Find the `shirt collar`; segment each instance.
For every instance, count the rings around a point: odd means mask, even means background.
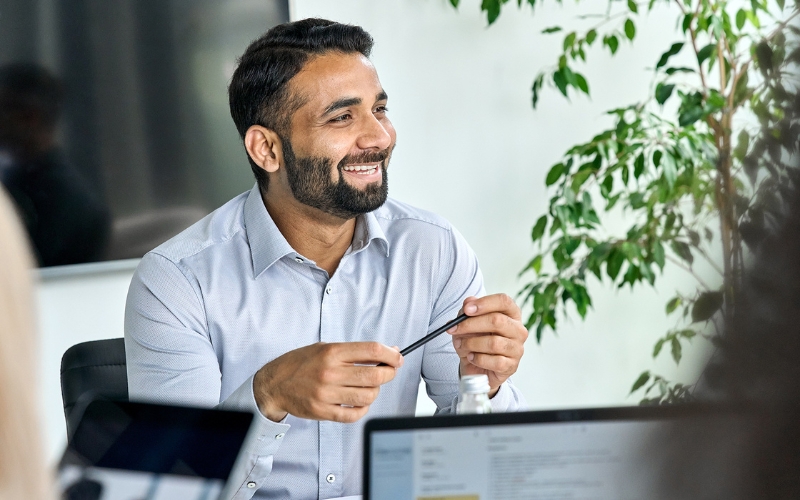
[[[292,254],[296,252],[287,241],[275,224],[265,207],[257,183],[251,190],[245,202],[244,213],[244,221],[251,253],[254,277],[258,277],[261,273],[285,255]]]
[[[384,232],[373,211],[357,216],[354,232],[353,240],[347,253],[357,253],[368,247],[373,240],[379,240],[383,246],[383,253],[387,258],[389,255],[389,244]]]
[[[257,183],[251,190],[245,202],[244,213],[244,221],[250,247],[254,277],[258,276],[284,256],[296,253],[275,224],[265,207]],[[389,257],[389,244],[384,232],[374,213],[370,212],[357,217],[353,241],[347,253],[357,253],[368,247],[373,240],[379,240],[383,246],[383,255]]]

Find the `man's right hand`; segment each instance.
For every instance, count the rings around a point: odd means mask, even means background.
[[[276,422],[283,420],[288,413],[301,418],[352,423],[363,417],[379,394],[380,387],[394,378],[396,371],[403,363],[403,358],[397,350],[376,342],[355,342],[351,343],[318,343],[291,351],[264,365],[254,376],[254,395],[260,411],[269,419]],[[361,366],[383,363],[388,366]]]

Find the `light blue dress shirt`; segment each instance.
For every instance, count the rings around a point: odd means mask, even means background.
[[[449,335],[444,335],[406,357],[394,380],[384,385],[364,420],[351,424],[308,420],[289,415],[281,423],[272,422],[259,413],[253,394],[253,376],[263,365],[291,350],[318,342],[375,341],[402,348],[456,316],[465,297],[485,293],[476,256],[459,233],[445,219],[390,199],[379,210],[357,217],[353,240],[333,276],[293,250],[266,211],[257,187],[237,197],[174,238],[147,254],[138,266],[128,293],[125,318],[125,338],[130,399],[246,410],[256,413],[257,437],[247,452],[247,465],[231,478],[240,486],[234,498],[332,498],[361,493],[363,423],[368,418],[414,414],[420,377],[426,382],[427,392],[441,413],[454,413],[458,390],[458,360]],[[519,410],[524,403],[521,393],[507,381],[492,400],[494,411]]]

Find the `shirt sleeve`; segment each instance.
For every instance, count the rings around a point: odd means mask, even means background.
[[[465,299],[470,296],[484,296],[485,292],[482,274],[479,267],[477,257],[459,232],[451,227],[451,237],[447,240],[445,255],[448,259],[442,267],[441,274],[443,281],[440,286],[440,293],[433,307],[429,331],[439,327],[456,317]],[[452,344],[451,335],[444,334],[424,346],[422,370],[422,377],[426,384],[427,395],[437,404],[436,414],[455,414],[458,400],[458,382],[459,359]],[[491,400],[493,411],[498,412],[520,411],[526,408],[526,402],[521,392],[509,379],[501,385],[499,390]]]
[[[271,472],[273,457],[290,425],[270,421],[258,410],[253,391],[253,374],[225,399],[221,401],[221,375],[219,362],[210,340],[200,288],[191,273],[162,256],[151,252],[142,259],[133,277],[128,294],[125,313],[125,335],[129,396],[133,400],[254,412],[254,429],[243,453],[246,457],[241,468],[232,472],[231,481],[240,486],[232,498],[239,500],[250,498]]]

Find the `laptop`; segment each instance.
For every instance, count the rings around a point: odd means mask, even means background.
[[[252,413],[130,402],[96,400],[88,403],[62,457],[58,470],[58,484],[64,500],[159,500],[163,499],[212,500],[231,497],[235,485],[227,486],[227,481],[240,459],[240,452],[249,438],[253,417]]]
[[[705,432],[707,428],[718,429],[716,418],[721,414],[735,418],[738,413],[709,406],[674,406],[670,407],[635,407],[542,411],[478,415],[460,415],[370,420],[365,426],[363,491],[365,500],[473,500],[572,499],[615,500],[652,498],[663,478],[664,463],[670,443],[682,432]]]

